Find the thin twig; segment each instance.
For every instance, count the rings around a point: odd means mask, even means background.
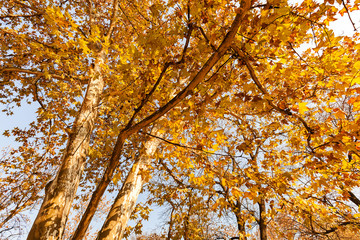
[[[146,97],[142,100],[140,105],[139,107],[135,109],[135,111],[133,115],[129,121],[126,128],[132,127],[131,126],[136,116],[141,110],[155,91],[166,72],[168,68],[172,65],[175,65],[183,63],[184,61],[187,49],[188,48],[191,35],[193,29],[193,25],[192,24],[188,24],[188,30],[186,38],[186,43],[185,43],[181,58],[179,61],[175,62],[166,62],[164,67],[160,75],[155,84],[148,94],[146,94]]]
[[[137,115],[148,101],[149,99],[155,91],[163,77],[166,72],[166,71],[172,64],[171,62],[167,62],[164,67],[157,80],[153,87],[148,94],[146,94],[145,98],[141,101],[140,106],[136,108],[133,115],[129,121],[126,128],[132,127],[131,126],[134,120]]]
[[[350,13],[346,5],[344,0],[342,0],[342,3],[347,13],[348,17],[354,28],[354,31],[357,31],[357,29],[354,22],[353,21],[350,15]]]
[[[174,146],[183,148],[188,149],[189,149],[202,152],[208,154],[218,156],[229,157],[229,155],[227,154],[215,153],[204,150],[200,148],[191,147],[189,146],[183,145],[179,143],[173,142],[164,138],[154,135],[150,133],[145,132],[141,130],[140,131],[140,132],[152,137],[156,138],[162,141]],[[241,157],[239,156],[231,156],[234,158]]]
[[[197,27],[200,31],[204,38],[207,43],[209,44],[213,51],[217,51],[217,49],[210,41],[206,35],[206,34],[203,29],[202,27],[197,26]]]
[[[184,60],[186,53],[187,50],[189,45],[191,34],[194,28],[194,25],[191,23],[189,23],[188,26],[188,31],[187,33],[186,40],[183,50],[181,59],[176,63],[183,63],[184,61]]]
[[[170,168],[169,170],[169,168],[166,164],[162,159],[159,159],[159,163],[163,166],[167,173],[173,178],[175,182],[184,187],[188,188],[191,186],[189,185],[184,184],[180,179],[178,179],[177,175],[176,177]]]

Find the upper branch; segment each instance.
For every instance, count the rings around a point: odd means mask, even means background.
[[[110,22],[110,26],[108,30],[108,31],[105,36],[108,38],[110,37],[113,31],[117,21],[118,12],[119,8],[119,0],[114,0],[113,3],[113,7],[112,16]]]
[[[234,44],[232,47],[234,50],[245,64],[249,72],[251,77],[260,91],[265,95],[270,96],[266,89],[264,88],[259,80],[256,75],[255,71],[249,61],[247,56],[242,52],[244,51]],[[310,134],[314,133],[314,132],[306,122],[303,118],[295,113],[293,113],[288,109],[283,109],[277,106],[269,99],[267,99],[268,104],[276,110],[281,113],[289,116],[293,116],[299,120]]]
[[[234,38],[247,11],[250,7],[252,1],[246,1],[246,4],[239,13],[237,13],[234,21],[229,31],[225,37],[223,41],[219,47],[216,52],[215,51],[202,68],[192,79],[189,84],[170,101],[155,112],[131,128],[126,130],[130,134],[135,132],[150,124],[158,119],[165,114],[170,110],[182,100],[191,93],[192,89],[193,89],[205,78],[207,74],[219,60],[226,52],[230,48]]]

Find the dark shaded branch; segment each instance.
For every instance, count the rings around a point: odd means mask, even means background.
[[[40,105],[42,109],[46,111],[46,109],[38,95],[38,86],[37,84],[41,77],[42,76],[38,76],[35,81],[34,86],[35,90],[34,91],[34,95],[36,100]]]
[[[293,51],[299,58],[299,59],[305,63],[305,64],[316,72],[320,74],[315,68],[308,64],[308,62],[304,59],[303,58],[296,50],[293,46],[292,43],[288,42],[290,47]]]
[[[348,192],[349,196],[349,200],[351,201],[359,207],[360,207],[360,199],[358,198],[357,197],[353,192],[349,191]]]
[[[17,15],[12,14],[4,15],[5,16],[0,16],[0,19],[11,18],[28,18],[41,16],[44,14],[39,13],[37,14],[28,15],[20,14],[15,14]]]
[[[221,156],[229,157],[230,155],[226,154],[214,153],[204,150],[200,148],[197,148],[184,145],[174,142],[171,141],[161,137],[154,135],[150,133],[146,133],[141,130],[139,132],[143,133],[147,135],[158,139],[169,144],[174,146],[179,147],[196,151],[199,151],[208,154],[212,155]],[[240,156],[230,156],[232,157],[238,157]]]
[[[163,166],[167,173],[172,177],[175,182],[184,187],[189,188],[192,186],[183,183],[178,177],[173,174],[173,173],[162,159],[159,159],[159,163]]]
[[[216,51],[216,47],[212,44],[206,35],[206,34],[203,29],[202,27],[197,27],[200,31],[204,38],[207,43],[209,44],[213,51]]]
[[[189,45],[191,34],[194,28],[194,25],[191,23],[189,23],[188,26],[188,31],[186,36],[186,40],[180,61],[177,62],[179,63],[183,63],[184,61],[184,60],[186,53],[187,50]]]
[[[342,0],[342,3],[347,13],[349,19],[353,26],[355,32],[356,30],[357,32],[357,29],[354,22],[353,21],[350,15],[350,13],[348,9],[344,0]]]
[[[134,120],[137,115],[148,101],[149,99],[155,91],[163,77],[166,72],[166,70],[174,63],[168,62],[167,62],[164,67],[157,80],[153,87],[148,94],[146,94],[145,98],[141,101],[140,106],[136,108],[134,113],[130,120],[129,121],[126,127],[126,128],[130,128],[131,127]]]
[[[139,107],[135,109],[135,111],[132,117],[129,121],[126,127],[126,128],[130,128],[136,116],[141,110],[155,91],[166,72],[168,68],[172,65],[175,65],[183,63],[185,58],[186,52],[189,45],[189,43],[192,31],[193,31],[193,26],[194,25],[190,24],[187,26],[189,27],[186,38],[186,43],[185,43],[181,58],[179,61],[175,62],[169,62],[165,63],[165,65],[160,75],[152,89],[150,91],[142,101]]]

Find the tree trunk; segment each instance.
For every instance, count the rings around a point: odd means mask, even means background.
[[[170,215],[169,226],[167,234],[167,236],[166,240],[171,240],[172,234],[173,217],[174,208],[172,208]]]
[[[245,240],[247,239],[246,235],[245,222],[242,218],[241,215],[241,210],[239,209],[240,210],[237,214],[236,212],[237,226],[238,224],[239,238],[241,240]]]
[[[264,198],[261,198],[260,202],[258,202],[259,208],[259,219],[258,224],[259,222],[260,238],[262,240],[267,240],[267,232],[266,234],[267,229],[266,220],[264,214],[265,216],[266,211],[265,202]]]
[[[94,123],[97,116],[97,109],[104,86],[104,82],[101,72],[101,65],[104,60],[102,53],[100,53],[94,64],[87,89],[85,97],[79,112],[76,118],[62,159],[62,163],[55,179],[48,184],[45,189],[45,196],[38,214],[28,236],[27,240],[52,239],[62,239],[64,229],[71,206],[77,190],[89,147],[90,137],[94,127]]]
[[[137,199],[142,189],[142,187],[146,180],[147,179],[142,176],[142,172],[147,169],[154,154],[159,144],[160,140],[156,138],[150,138],[144,145],[144,153],[140,155],[139,159],[135,162],[115,200],[102,228],[98,234],[97,239],[121,239],[131,214],[135,208]],[[156,135],[160,135],[158,130],[155,126],[152,134]]]
[[[184,240],[190,240],[189,232],[190,232],[189,230],[190,218],[192,205],[190,205],[186,216],[185,216],[183,224],[184,225],[183,236]]]

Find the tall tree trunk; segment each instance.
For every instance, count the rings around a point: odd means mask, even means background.
[[[174,207],[173,207],[170,214],[169,226],[167,234],[166,240],[171,240],[172,235],[173,219],[173,213],[175,209]]]
[[[264,198],[261,198],[260,202],[258,202],[259,210],[259,221],[258,221],[260,233],[260,239],[263,240],[267,240],[267,228],[265,215],[266,211],[265,201]]]
[[[144,153],[140,155],[139,159],[134,163],[124,183],[115,200],[103,226],[98,235],[97,239],[120,239],[123,234],[130,216],[134,209],[136,204],[137,199],[146,180],[142,175],[143,171],[148,169],[148,166],[160,142],[160,140],[156,138],[149,138],[144,145]],[[161,136],[159,129],[155,126],[152,132],[152,134]]]
[[[72,130],[62,159],[62,163],[55,178],[47,186],[45,190],[45,197],[38,214],[28,236],[27,240],[52,239],[62,239],[64,229],[71,206],[77,190],[89,147],[90,137],[94,127],[94,123],[97,116],[97,109],[104,86],[104,82],[101,72],[101,66],[104,60],[104,55],[100,53],[94,64],[87,89],[85,97],[79,112],[74,122]]]
[[[184,219],[183,226],[184,224],[184,229],[183,233],[184,232],[183,236],[184,240],[190,240],[190,236],[189,236],[190,231],[189,230],[190,218],[192,206],[192,204],[191,202],[187,213],[187,214]]]
[[[242,211],[242,205],[240,200],[235,200],[237,201],[232,202],[231,206],[232,210],[235,215],[237,222],[237,226],[239,234],[239,239],[241,240],[245,240],[247,239],[246,234],[246,230],[245,225],[246,221],[243,220],[241,209]]]

